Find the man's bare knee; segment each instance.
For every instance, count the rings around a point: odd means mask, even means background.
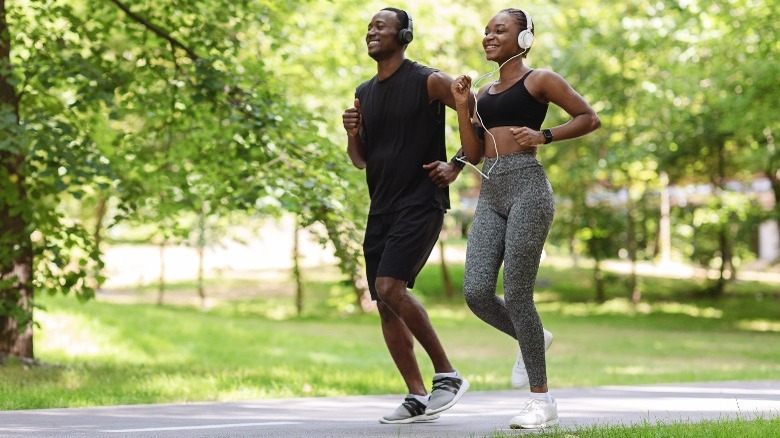
[[[391,310],[395,311],[400,302],[408,292],[406,288],[406,281],[400,280],[390,277],[378,277],[375,283],[377,294],[382,302],[389,306]]]

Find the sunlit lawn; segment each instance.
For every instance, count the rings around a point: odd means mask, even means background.
[[[776,436],[780,423],[780,417],[754,419],[726,419],[688,423],[682,422],[677,422],[670,424],[653,424],[648,422],[634,425],[600,425],[576,429],[576,435],[566,429],[551,429],[540,433],[535,436],[555,438],[644,438],[648,437],[661,438],[749,438],[762,438]],[[518,437],[516,433],[505,433],[497,430],[490,438],[501,438]]]
[[[47,309],[37,313],[41,326],[36,333],[36,357],[50,366],[29,369],[14,363],[0,369],[0,409],[12,409],[301,396],[401,393],[405,390],[383,343],[376,314],[348,314],[342,311],[350,290],[334,280],[319,279],[308,283],[305,314],[295,317],[292,296],[222,302],[206,311],[190,306],[115,303],[100,300],[82,304],[71,298],[40,298]],[[746,284],[735,287],[721,300],[694,298],[698,285],[678,280],[644,280],[645,303],[635,309],[622,297],[620,287],[614,287],[604,305],[590,302],[589,271],[546,267],[540,275],[538,305],[545,325],[556,337],[548,356],[548,374],[551,387],[724,380],[776,379],[780,372],[780,300],[773,291],[776,285]],[[433,297],[439,276],[438,266],[428,266],[417,283],[435,325],[456,367],[472,381],[473,391],[509,389],[509,372],[518,349],[514,341],[476,319],[457,296],[451,303]],[[420,355],[423,372],[430,376],[433,370],[424,354]],[[453,277],[458,283],[463,269],[452,267]]]

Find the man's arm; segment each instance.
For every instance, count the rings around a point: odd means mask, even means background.
[[[343,115],[343,124],[348,136],[347,153],[354,166],[360,169],[365,169],[367,164],[365,158],[363,143],[360,134],[360,130],[362,123],[362,112],[360,108],[360,104],[359,99],[355,98],[353,107],[347,109]]]
[[[446,73],[437,71],[432,73],[428,77],[428,100],[431,102],[438,100],[449,107],[455,109],[455,100],[450,89],[452,82],[452,78]],[[451,160],[447,162],[441,161],[436,161],[423,165],[423,168],[428,171],[428,175],[437,187],[446,187],[458,178],[463,167],[462,165],[457,165]],[[460,148],[455,155],[462,155]]]

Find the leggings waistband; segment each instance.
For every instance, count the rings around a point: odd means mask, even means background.
[[[486,157],[484,161],[483,172],[493,174],[501,174],[521,169],[532,167],[540,167],[542,166],[537,157],[535,150],[526,151],[507,154],[496,157]]]

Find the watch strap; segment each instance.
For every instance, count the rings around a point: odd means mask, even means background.
[[[551,130],[549,129],[543,129],[542,132],[544,136],[545,140],[544,144],[548,144],[552,142],[553,140],[553,135]]]
[[[465,166],[466,164],[464,160],[458,158],[460,157],[456,154],[450,161],[454,166],[462,170]]]

